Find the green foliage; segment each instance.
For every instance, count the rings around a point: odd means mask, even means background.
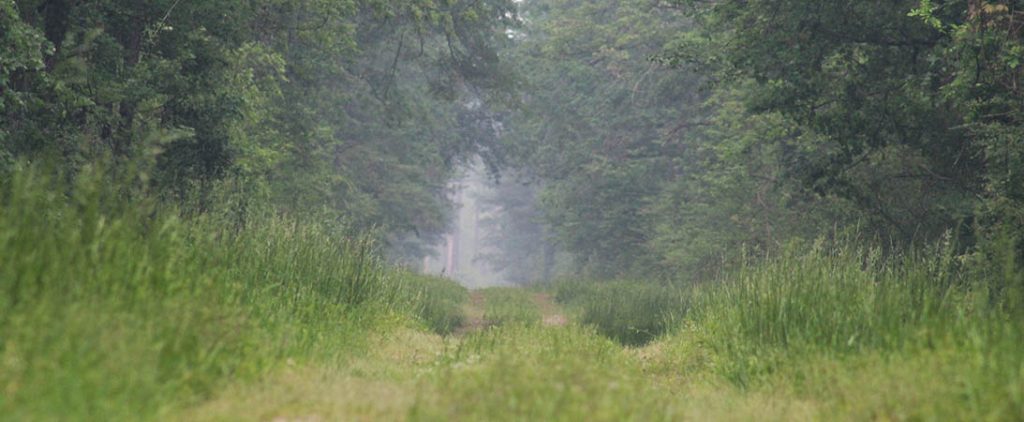
[[[830,218],[837,227],[854,222],[897,245],[936,240],[947,230],[962,227],[960,243],[968,247],[993,235],[1001,225],[1016,226],[1020,216],[1007,205],[1015,202],[1015,172],[1007,169],[1017,155],[1006,139],[1014,137],[1020,93],[1014,87],[1013,54],[1019,36],[1009,23],[1019,2],[868,2],[858,2],[824,8],[800,1],[779,0],[754,4],[727,1],[704,4],[683,1],[697,25],[694,33],[682,33],[663,56],[667,62],[715,76],[714,90],[738,100],[741,108],[722,109],[742,119],[773,119],[782,136],[763,136],[748,146],[773,155],[749,158],[778,169],[768,174],[746,170],[739,173],[743,178],[768,181],[775,193],[798,199],[780,203],[784,210],[805,213],[809,205],[815,215]],[[717,127],[729,116],[719,116],[705,135],[710,141],[733,143],[733,134],[759,135],[752,127]],[[783,229],[780,245],[790,236],[807,237],[807,233]],[[773,225],[779,215],[769,215],[759,225]],[[829,230],[825,224],[810,232]],[[723,156],[727,163],[742,164]]]
[[[444,188],[458,165],[479,155],[496,167],[502,160],[501,147],[493,131],[484,130],[494,119],[490,104],[498,105],[513,80],[498,61],[497,49],[507,41],[501,31],[518,24],[515,5],[509,0],[493,0],[462,5],[424,1],[335,1],[305,0],[244,4],[230,1],[180,2],[172,0],[75,2],[67,1],[4,0],[0,7],[4,53],[0,63],[0,169],[17,159],[56,161],[68,175],[111,156],[123,171],[137,172],[152,192],[190,215],[211,211],[223,179],[237,186],[242,207],[260,207],[307,218],[342,221],[365,230],[377,229],[401,256],[416,258],[425,253],[417,247],[434,242],[445,228],[451,207]]]
[[[938,29],[942,29],[942,23],[940,19],[935,16],[935,14],[938,8],[929,0],[921,0],[918,8],[911,9],[907,16],[923,19],[928,25]]]
[[[786,176],[789,170],[785,162],[789,151],[810,140],[788,127],[780,115],[766,113],[752,116],[743,112],[742,100],[745,84],[708,98],[706,105],[716,110],[711,121],[701,128],[692,130],[697,135],[685,156],[689,164],[685,173],[666,182],[649,210],[655,223],[649,248],[660,255],[659,265],[676,277],[703,280],[714,279],[723,268],[738,260],[742,250],[771,251],[788,239],[814,237],[823,231],[850,224],[857,216],[849,202],[833,196],[819,196],[807,191]]]
[[[423,280],[387,271],[368,239],[343,236],[325,227],[276,218],[254,222],[240,232],[214,215],[186,222],[152,202],[121,203],[116,185],[97,171],[83,172],[71,186],[30,167],[3,184],[0,193],[0,255],[6,257],[0,271],[0,374],[6,392],[0,402],[3,415],[15,419],[154,419],[167,410],[208,398],[229,380],[255,378],[290,361],[333,364],[361,349],[369,329],[381,330],[404,316],[421,318],[437,330],[449,329],[465,292],[449,282]]]
[[[698,97],[698,78],[662,67],[647,60],[687,24],[680,12],[658,8],[652,2],[630,0],[602,2],[553,1],[524,1],[522,13],[530,23],[512,54],[527,76],[523,108],[509,118],[514,161],[525,169],[523,173],[538,178],[542,191],[539,209],[557,246],[573,255],[577,271],[600,278],[652,270],[659,260],[648,246],[652,232],[650,205],[664,180],[682,171],[683,163],[674,159],[680,145],[666,138],[665,134],[699,117],[700,110],[687,108]]]
[[[1019,0],[998,2],[980,2],[968,8],[967,16],[958,16],[948,9],[936,15],[951,30],[942,48],[934,52],[934,60],[949,69],[950,75],[940,88],[942,94],[955,103],[962,120],[960,128],[984,163],[980,170],[981,199],[975,212],[980,228],[978,237],[983,241],[997,242],[1006,229],[1019,238],[1024,224],[1024,216],[1021,212],[1024,195],[1024,177],[1019,170],[1024,162],[1024,154],[1018,141],[1023,134],[1024,108],[1020,66],[1024,43],[1015,22],[1023,5]],[[1024,251],[1019,245],[1018,252]]]
[[[578,271],[599,278],[632,275],[696,279],[712,279],[722,262],[735,262],[741,249],[774,251],[791,239],[811,239],[853,227],[898,248],[931,242],[953,229],[964,251],[993,240],[1007,227],[1016,232],[1024,227],[1020,194],[1021,122],[1021,44],[1018,1],[891,2],[869,1],[827,6],[802,0],[700,2],[681,0],[655,6],[646,2],[610,1],[581,5],[574,2],[524,2],[523,12],[532,24],[522,33],[515,57],[530,69],[527,87],[545,87],[525,97],[525,109],[510,118],[518,163],[540,180],[543,218],[561,249],[575,257]]]
[[[713,76],[715,118],[698,130],[695,145],[709,171],[698,168],[696,182],[677,183],[675,196],[697,197],[701,207],[710,202],[710,225],[703,215],[696,222],[680,222],[679,226],[714,227],[713,232],[734,233],[724,239],[735,250],[739,241],[761,249],[774,249],[793,237],[806,238],[861,222],[861,230],[898,245],[934,239],[972,214],[979,164],[953,128],[959,122],[951,104],[933,87],[937,71],[923,51],[938,48],[943,34],[906,15],[911,6],[905,2],[859,2],[823,8],[804,2],[783,0],[751,5],[736,1],[694,6],[695,34],[681,34],[663,56],[667,62]],[[705,196],[729,198],[725,201],[704,201]]]
[[[10,109],[24,105],[27,96],[9,88],[12,84],[12,78],[17,77],[21,72],[42,70],[45,65],[43,59],[46,53],[52,53],[52,47],[40,32],[20,19],[18,5],[12,0],[6,0],[0,3],[0,25],[5,29],[0,38],[0,47],[5,52],[0,59],[0,112],[5,112]],[[7,131],[1,131],[0,136],[0,141],[7,142]]]
[[[215,395],[230,381],[251,382],[295,363],[334,367],[408,320],[446,336],[462,323],[466,290],[452,281],[387,269],[383,256],[415,263],[446,230],[453,212],[449,184],[461,166],[481,158],[493,175],[512,164],[516,181],[483,201],[497,214],[482,216],[501,233],[489,258],[518,282],[549,278],[570,255],[575,274],[592,280],[557,283],[557,299],[578,313],[580,325],[544,327],[535,297],[522,290],[487,289],[483,319],[497,328],[470,335],[451,350],[438,335],[413,334],[445,345],[409,384],[435,387],[437,396],[416,394],[409,417],[428,419],[703,419],[689,410],[703,387],[760,411],[781,397],[810,419],[1013,419],[1021,416],[1024,344],[1024,234],[1024,47],[1020,0],[808,1],[486,0],[471,2],[420,0],[125,1],[0,0],[0,390],[0,414],[12,419],[160,419]]]

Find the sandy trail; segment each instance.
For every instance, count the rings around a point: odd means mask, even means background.
[[[543,325],[548,326],[565,326],[568,322],[567,317],[561,312],[561,308],[555,303],[552,296],[547,293],[536,293],[532,295],[532,300],[536,303],[542,314],[543,318]]]
[[[469,333],[482,330],[486,325],[484,318],[484,309],[486,299],[482,291],[476,290],[471,290],[469,300],[464,306],[464,310],[466,318],[462,325],[453,332],[454,336],[463,336]]]

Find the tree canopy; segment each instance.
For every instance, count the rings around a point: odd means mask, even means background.
[[[770,251],[794,239],[811,239],[851,230],[894,248],[910,247],[954,232],[962,253],[984,255],[986,241],[1024,231],[1024,98],[1021,85],[1023,3],[1015,0],[921,0],[838,2],[799,0],[478,0],[398,0],[148,1],[0,0],[0,174],[8,174],[27,162],[48,162],[67,178],[88,167],[103,166],[126,198],[157,198],[187,215],[228,211],[242,225],[254,213],[281,213],[337,222],[358,230],[378,230],[398,259],[417,260],[439,242],[454,216],[450,182],[469,164],[482,159],[499,187],[487,203],[496,213],[488,260],[523,279],[550,276],[554,267],[604,277],[644,274],[699,279],[748,250]]]

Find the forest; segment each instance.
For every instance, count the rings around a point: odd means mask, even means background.
[[[0,0],[0,420],[273,420],[1024,420],[1024,0],[240,0]]]

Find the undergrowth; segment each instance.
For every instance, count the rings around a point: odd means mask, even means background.
[[[433,332],[444,335],[450,334],[464,323],[465,316],[461,305],[468,300],[469,294],[467,289],[449,279],[417,274],[409,272],[400,272],[399,277],[404,281],[400,291],[403,296],[404,302],[411,304],[411,310]]]
[[[261,388],[260,416],[324,414],[341,420],[398,392],[402,399],[368,413],[415,419],[557,420],[748,419],[794,420],[877,419],[1020,420],[1024,413],[1024,277],[1015,260],[1013,242],[969,255],[954,255],[948,245],[901,254],[839,243],[787,248],[778,255],[744,263],[719,281],[690,286],[649,281],[561,282],[552,287],[578,323],[553,328],[539,324],[541,313],[527,290],[485,289],[483,319],[494,327],[450,342],[439,337],[460,325],[467,291],[450,281],[388,269],[371,240],[315,223],[301,223],[282,217],[250,218],[243,229],[211,215],[184,219],[146,200],[128,201],[84,175],[71,184],[21,171],[0,187],[0,420],[169,420],[204,403],[246,399],[249,384]],[[314,395],[307,402],[322,414],[295,407],[291,386]],[[339,407],[333,392],[343,392],[367,401]],[[334,374],[311,387],[298,374]],[[406,337],[387,342],[395,331]],[[227,408],[245,413],[246,405]]]
[[[26,169],[0,185],[0,289],[0,418],[11,420],[147,420],[210,397],[225,383],[254,379],[283,364],[310,362],[333,366],[364,347],[367,333],[417,319],[440,333],[457,324],[465,290],[449,281],[407,275],[387,269],[369,238],[339,234],[323,226],[275,216],[252,221],[242,230],[211,215],[184,220],[152,200],[123,201],[120,191],[107,189],[100,177],[81,176],[68,183]]]
[[[594,326],[598,332],[626,345],[637,346],[643,345],[666,333],[680,322],[687,312],[689,296],[687,290],[682,287],[668,283],[618,280],[614,281],[589,282],[577,280],[567,280],[556,283],[556,300],[578,310],[580,323]]]
[[[527,325],[540,323],[542,319],[542,314],[536,303],[532,300],[528,292],[519,288],[501,288],[495,287],[485,289],[481,292],[484,296],[484,313],[483,318],[486,324],[491,326],[515,324]]]
[[[993,248],[982,261],[977,255],[954,255],[948,244],[902,254],[844,243],[792,246],[775,256],[747,262],[719,281],[684,288],[638,282],[563,282],[556,285],[559,300],[582,310],[581,322],[594,326],[599,333],[630,346],[653,340],[658,357],[653,374],[708,373],[743,391],[781,390],[819,403],[845,419],[892,417],[916,419],[1013,420],[1024,416],[1024,305],[1024,274],[1016,265],[1013,247]]]
[[[701,340],[724,358],[717,369],[727,378],[743,386],[792,363],[816,356],[844,357],[875,353],[906,354],[938,349],[959,354],[972,361],[985,362],[990,371],[980,379],[1003,378],[1020,383],[1024,378],[1024,312],[1019,299],[1023,277],[1011,262],[979,268],[967,267],[943,248],[933,248],[916,253],[884,256],[877,249],[817,244],[810,251],[791,248],[779,256],[757,264],[743,266],[730,280],[700,287],[693,295],[692,322],[700,331]],[[988,392],[990,397],[1005,396],[1018,387],[1007,384]],[[1016,398],[1005,403],[1023,409],[1019,391]]]

